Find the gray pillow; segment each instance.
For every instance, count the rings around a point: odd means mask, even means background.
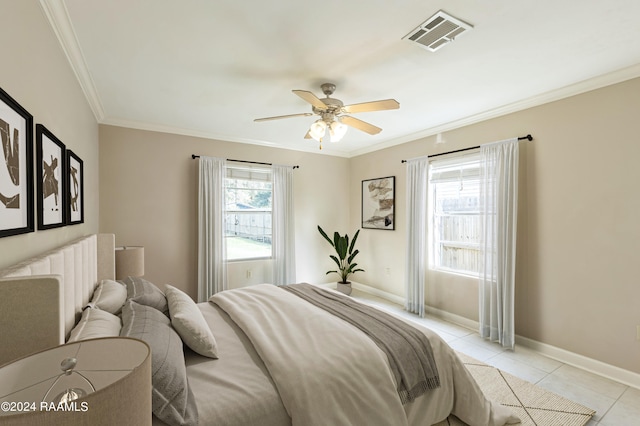
[[[89,307],[97,308],[115,315],[120,314],[123,305],[127,297],[127,288],[119,282],[111,280],[102,280],[95,289]]]
[[[151,307],[139,304],[131,300],[127,300],[122,310],[122,317],[123,325],[120,335],[139,339],[145,341],[150,346],[152,355],[152,410],[155,416],[169,425],[198,425],[198,414],[194,397],[188,384],[182,342],[179,336],[170,324],[170,320],[159,311]]]
[[[68,342],[72,342],[96,338],[107,337],[114,337],[118,336],[121,330],[121,319],[117,316],[103,310],[94,308],[88,308],[83,311],[81,319],[75,327],[71,331]]]
[[[153,307],[168,316],[169,314],[167,300],[163,292],[154,284],[140,277],[128,277],[122,281],[125,285],[127,289],[127,298],[132,300],[139,304]]]

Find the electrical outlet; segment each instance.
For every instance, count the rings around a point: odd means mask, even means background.
[[[252,278],[252,271],[251,269],[247,269],[246,272],[246,278]]]
[[[388,277],[390,274],[390,269],[388,266],[386,269],[385,267],[385,272]]]

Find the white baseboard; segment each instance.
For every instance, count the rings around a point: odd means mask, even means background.
[[[429,306],[425,306],[425,313],[463,327],[477,332],[479,328],[479,323],[476,321],[442,310]]]
[[[404,306],[405,301],[404,297],[398,296],[370,286],[363,284],[357,282],[351,281],[352,288],[384,299],[397,304]],[[316,284],[316,285],[336,290],[337,282],[331,282],[327,283]]]
[[[611,365],[591,358],[521,336],[516,335],[516,343],[557,361],[570,365],[635,388],[640,389],[640,374]],[[442,310],[429,306],[425,306],[425,312],[433,316],[466,328],[476,331],[479,329],[479,322]],[[354,282],[352,284],[355,289],[374,295],[404,306],[405,298],[363,284]]]
[[[621,383],[635,388],[640,389],[640,374],[627,370],[572,352],[550,345],[517,335],[516,338],[516,343],[526,347],[548,357],[564,363]]]
[[[367,293],[390,301],[399,305],[404,306],[405,298],[391,293],[386,292],[382,290],[363,284],[352,281],[352,286],[353,288]]]

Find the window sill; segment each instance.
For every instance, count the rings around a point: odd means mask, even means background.
[[[246,258],[230,259],[226,260],[227,263],[246,262],[257,261],[270,260],[274,259],[270,256],[268,257]]]
[[[448,274],[473,279],[479,279],[479,273],[468,273],[440,268],[429,268],[429,270],[435,272]]]

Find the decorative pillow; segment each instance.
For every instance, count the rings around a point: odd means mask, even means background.
[[[198,425],[198,415],[194,397],[189,386],[187,379],[182,342],[175,330],[171,327],[169,319],[159,311],[149,306],[141,305],[132,300],[127,300],[122,311],[123,326],[120,335],[139,339],[145,341],[150,346],[152,355],[152,410],[156,417],[170,425]]]
[[[117,315],[121,312],[122,307],[127,297],[127,290],[125,286],[119,282],[111,280],[102,280],[95,289],[90,303],[88,307],[94,307],[112,314]]]
[[[119,317],[103,310],[87,308],[83,312],[81,318],[77,325],[72,329],[69,337],[68,342],[72,342],[94,338],[107,337],[115,337],[119,336],[121,329],[121,321]]]
[[[131,299],[139,304],[150,306],[169,316],[167,301],[163,292],[154,284],[142,278],[136,277],[128,277],[122,282],[125,284],[127,291],[127,299]]]
[[[178,333],[186,345],[194,351],[201,355],[212,358],[218,358],[216,341],[201,311],[191,297],[179,289],[168,284],[165,290],[172,326]]]

